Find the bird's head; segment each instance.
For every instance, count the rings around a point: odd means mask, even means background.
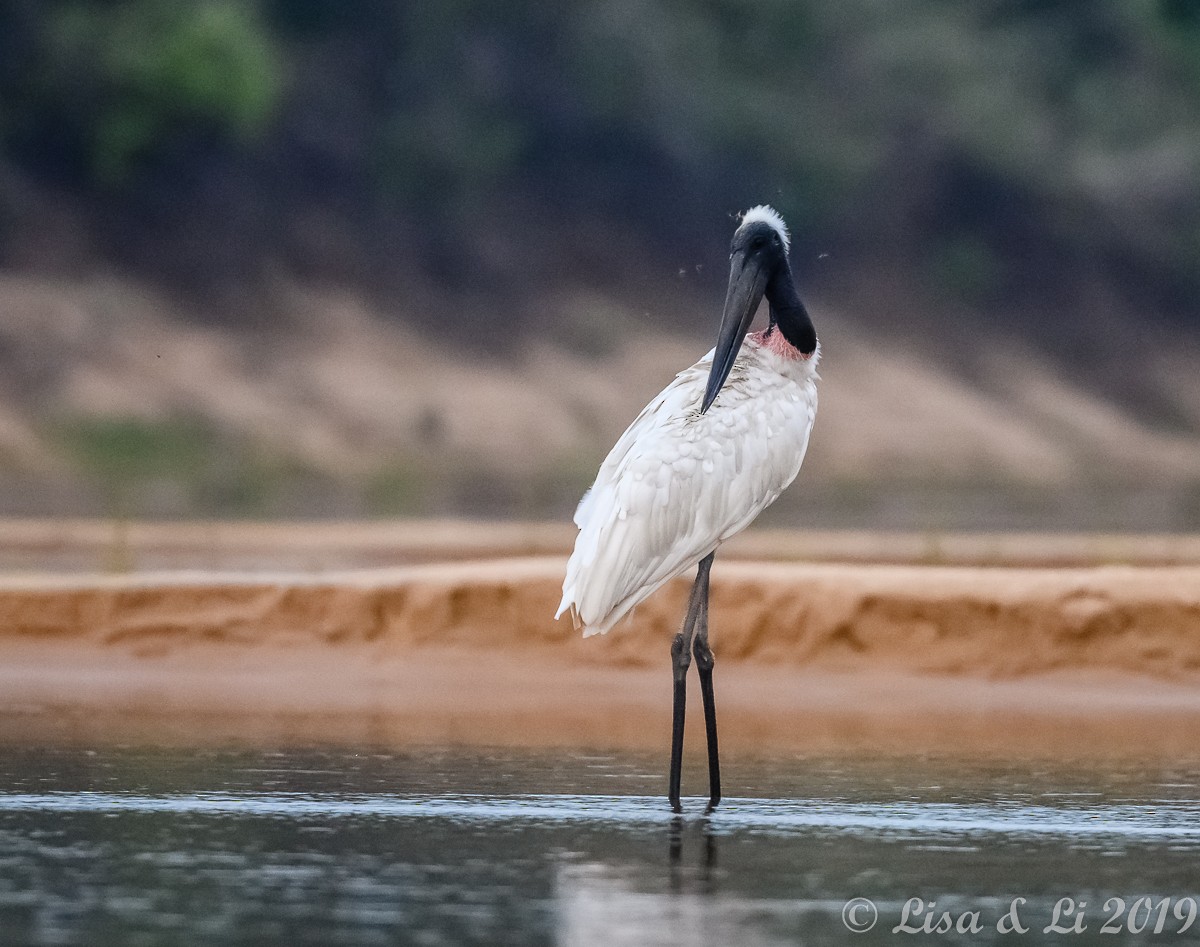
[[[789,233],[781,216],[771,207],[759,204],[744,213],[731,241],[730,272],[727,293],[711,370],[701,409],[702,414],[708,410],[729,375],[743,340],[769,284],[779,275],[790,275],[788,264]]]

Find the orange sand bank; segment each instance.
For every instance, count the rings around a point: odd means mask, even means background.
[[[172,573],[109,577],[20,576],[0,579],[0,733],[8,738],[147,739],[254,738],[661,747],[669,716],[668,648],[683,608],[687,582],[671,585],[607,638],[582,640],[551,616],[557,604],[564,560],[556,556],[309,575]],[[1036,569],[725,561],[713,570],[712,624],[723,738],[730,754],[784,750],[1195,753],[1200,719],[1200,566],[1114,566]]]

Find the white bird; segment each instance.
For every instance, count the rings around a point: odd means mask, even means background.
[[[762,204],[744,212],[732,240],[727,294],[716,347],[680,374],[641,412],[610,452],[574,515],[579,532],[567,569],[558,617],[568,612],[585,636],[605,633],[666,582],[699,564],[684,624],[673,643],[674,702],[669,801],[680,812],[679,790],[687,671],[694,653],[699,671],[708,740],[711,810],[721,798],[707,615],[709,572],[717,547],[751,523],[796,478],[804,458],[816,412],[819,346],[812,322],[796,292],[788,260],[789,233],[779,213]],[[761,332],[746,334],[764,295],[769,303],[769,325]]]

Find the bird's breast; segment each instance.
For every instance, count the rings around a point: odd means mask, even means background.
[[[773,404],[803,405],[799,413],[808,417],[809,423],[816,404],[817,365],[820,358],[820,348],[806,356],[788,343],[778,331],[767,333],[753,333],[748,335],[726,382],[709,412],[701,417],[697,408],[690,416],[698,424],[703,417],[718,426],[734,423],[734,414],[760,415]],[[703,360],[693,368],[706,372],[712,360]]]

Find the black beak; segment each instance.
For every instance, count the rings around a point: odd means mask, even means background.
[[[745,336],[765,292],[769,273],[757,256],[747,259],[747,254],[740,252],[733,255],[725,304],[711,370],[701,409],[702,415],[709,409],[729,375]]]

